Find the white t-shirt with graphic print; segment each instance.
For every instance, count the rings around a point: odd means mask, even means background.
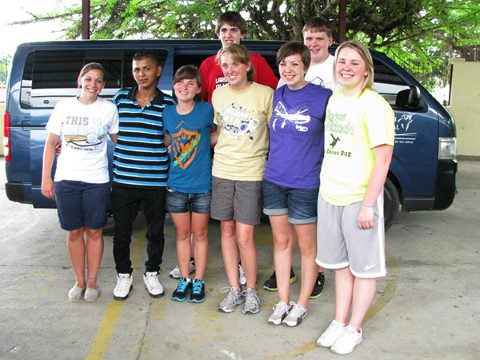
[[[94,103],[87,105],[81,103],[75,97],[61,100],[53,110],[46,127],[47,131],[62,138],[62,149],[57,161],[54,181],[70,180],[92,183],[105,183],[109,181],[107,150],[108,135],[118,133],[118,112],[116,106],[110,101],[99,97]]]

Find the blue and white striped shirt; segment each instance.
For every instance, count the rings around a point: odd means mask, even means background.
[[[119,129],[117,143],[115,147],[113,161],[113,181],[124,186],[144,188],[156,188],[166,186],[168,174],[168,155],[164,140],[163,110],[168,105],[175,104],[174,98],[159,91],[155,98],[143,109],[134,98],[138,87],[131,89],[121,89],[113,96],[113,101],[118,108],[119,116]]]

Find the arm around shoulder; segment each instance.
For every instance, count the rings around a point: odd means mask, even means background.
[[[109,134],[109,136],[111,140],[116,146],[117,143],[118,135],[117,133],[115,134]]]
[[[214,130],[210,132],[210,141],[211,147],[213,147],[217,144],[219,136],[220,136],[221,129],[222,128],[218,125],[217,124]]]

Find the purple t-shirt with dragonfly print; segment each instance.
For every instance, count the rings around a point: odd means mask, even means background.
[[[274,94],[272,116],[269,123],[270,137],[270,146],[264,179],[280,186],[303,189],[312,189],[319,188],[319,177],[324,151],[324,125],[326,105],[332,94],[331,90],[310,83],[298,90],[291,90],[285,85],[277,89]]]

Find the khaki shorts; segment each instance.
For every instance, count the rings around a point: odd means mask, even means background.
[[[211,218],[222,221],[227,220],[234,220],[240,223],[250,225],[256,225],[260,224],[262,208],[262,181],[237,181],[218,178],[214,176],[212,180]]]
[[[385,251],[385,238],[383,208],[383,191],[377,200],[375,207],[374,227],[370,229],[360,229],[357,224],[358,215],[362,206],[361,202],[346,206],[338,206],[325,202],[320,195],[318,201],[317,246],[317,264],[325,268],[334,269],[341,269],[349,266],[353,275],[362,278],[374,278],[386,276]]]

